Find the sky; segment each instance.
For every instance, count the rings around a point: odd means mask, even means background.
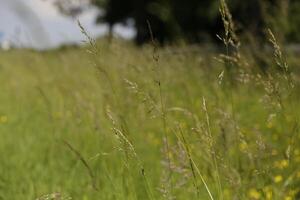
[[[52,5],[50,1],[40,0],[0,0],[0,43],[8,42],[16,45],[19,47],[31,47],[39,49],[52,48],[63,44],[76,43],[81,43],[85,39],[80,30],[77,24],[77,20],[63,15]],[[79,16],[78,19],[88,32],[94,37],[102,36],[106,34],[108,30],[108,26],[104,24],[96,25],[94,22],[99,10],[92,8]],[[125,27],[121,25],[117,25],[114,29],[116,35],[121,37],[130,39],[134,37],[135,33],[134,28]]]

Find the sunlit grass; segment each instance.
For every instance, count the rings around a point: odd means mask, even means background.
[[[26,50],[14,50],[0,53],[0,172],[0,198],[5,199],[112,199],[288,199],[299,199],[300,174],[299,117],[300,110],[299,99],[299,86],[297,68],[292,67],[293,77],[293,88],[277,67],[273,55],[265,56],[271,64],[267,75],[260,72],[250,55],[243,53],[242,62],[250,64],[228,72],[228,64],[220,62],[219,55],[201,48],[192,50],[187,47],[167,47],[154,52],[151,45],[141,48],[134,47],[130,42],[114,41],[110,44],[103,41],[96,44],[96,48],[85,47],[64,49],[47,52],[37,52]],[[299,61],[294,56],[287,56],[293,65]],[[234,67],[241,66],[237,64],[230,64]]]

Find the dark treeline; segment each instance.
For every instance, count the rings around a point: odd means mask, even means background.
[[[219,8],[220,0],[125,0],[107,0],[104,4],[101,2],[105,10],[105,15],[99,17],[99,21],[105,21],[111,26],[121,22],[125,23],[129,19],[133,19],[137,31],[136,42],[140,44],[150,40],[150,35],[147,20],[151,24],[151,28],[154,36],[158,41],[162,43],[182,38],[189,42],[195,42],[211,40],[215,40],[215,35],[222,33],[223,26],[219,12]],[[300,41],[300,36],[297,35],[298,29],[300,29],[300,2],[296,0],[229,0],[227,2],[233,16],[238,32],[247,33],[247,35],[254,35],[259,38],[264,37],[266,27],[272,28],[290,41],[296,42]]]
[[[223,26],[219,10],[220,0],[56,0],[61,9],[74,7],[77,9],[71,9],[72,13],[77,13],[79,4],[84,5],[92,3],[104,10],[104,15],[99,16],[97,23],[104,22],[109,24],[111,28],[117,23],[127,23],[130,18],[134,21],[134,25],[137,31],[136,41],[139,45],[151,39],[148,23],[150,24],[154,37],[161,43],[169,42],[181,39],[191,42],[216,41],[216,34],[222,34],[223,30]],[[270,28],[276,33],[288,42],[300,42],[300,7],[300,0],[226,0],[236,26],[236,31],[244,36],[251,37],[255,36],[256,39],[264,39],[266,28]]]

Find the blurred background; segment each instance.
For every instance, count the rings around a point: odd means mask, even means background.
[[[219,10],[219,0],[126,0],[6,0],[0,0],[0,40],[2,48],[8,48],[12,46],[21,47],[47,48],[56,47],[63,44],[68,44],[79,43],[83,38],[77,25],[78,19],[93,37],[100,37],[106,35],[112,36],[113,35],[128,39],[134,39],[137,44],[142,44],[150,40],[150,35],[149,26],[150,24],[154,37],[162,44],[183,41],[190,43],[209,42],[217,42],[216,34],[222,34],[223,26]],[[296,43],[300,41],[300,37],[298,33],[300,28],[300,2],[296,0],[228,0],[228,4],[236,24],[235,30],[242,35],[246,41],[259,40],[264,38],[266,28],[271,28],[278,36],[283,42]]]
[[[108,26],[104,23],[99,24],[95,23],[102,10],[90,4],[87,5],[80,1],[65,1],[29,0],[0,0],[0,41],[2,48],[21,47],[31,47],[39,49],[51,48],[66,44],[79,44],[84,38],[77,24],[78,19],[90,33],[94,37],[99,37],[105,35],[108,31]],[[116,34],[124,38],[130,39],[134,37],[135,33],[134,29],[130,27],[126,27],[119,23],[114,29]],[[64,7],[65,11],[59,9],[60,7],[61,3],[68,4],[68,8]],[[67,9],[72,9],[69,11],[75,13],[66,13]],[[80,11],[75,9],[84,9],[81,13]],[[74,8],[73,3],[77,3]]]

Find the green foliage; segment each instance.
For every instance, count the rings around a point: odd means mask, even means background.
[[[175,40],[179,38],[183,38],[187,41],[193,42],[211,40],[215,40],[215,33],[222,33],[222,24],[218,12],[219,4],[219,0],[189,0],[185,1],[177,0],[130,0],[126,1],[118,0],[107,0],[104,6],[105,12],[105,17],[100,17],[101,21],[105,21],[112,25],[119,22],[125,22],[129,18],[134,19],[137,32],[136,42],[143,43],[150,40],[150,36],[147,21],[149,21],[152,27],[152,31],[156,39],[162,43]],[[268,27],[281,33],[283,38],[287,36],[288,41],[296,42],[300,39],[296,36],[299,31],[299,18],[298,13],[300,13],[298,2],[294,0],[290,1],[272,0],[249,0],[245,1],[233,0],[228,0],[229,7],[237,24],[240,32],[247,32],[259,37],[264,41],[265,31]]]
[[[80,13],[87,8],[91,3],[96,6],[104,10],[104,15],[99,16],[97,23],[107,22],[111,27],[117,23],[127,23],[128,19],[133,19],[137,31],[136,42],[141,44],[151,40],[149,24],[150,24],[154,38],[161,43],[171,42],[183,39],[188,42],[216,41],[215,34],[222,34],[223,30],[223,26],[222,21],[219,15],[219,8],[220,0],[187,0],[185,1],[179,0],[112,0],[54,0],[54,2],[62,13],[73,16]],[[300,8],[298,0],[246,0],[242,1],[238,0],[226,0],[227,3],[234,20],[237,26],[237,31],[247,37],[251,36],[260,39],[259,43],[265,41],[266,31],[269,27],[276,32],[281,41],[294,42],[299,42],[300,22]]]
[[[298,1],[292,1],[291,6],[290,4],[289,15],[288,21],[289,19],[288,28],[288,33],[287,38],[292,41],[300,42],[300,38],[299,34],[300,30],[300,2]]]

